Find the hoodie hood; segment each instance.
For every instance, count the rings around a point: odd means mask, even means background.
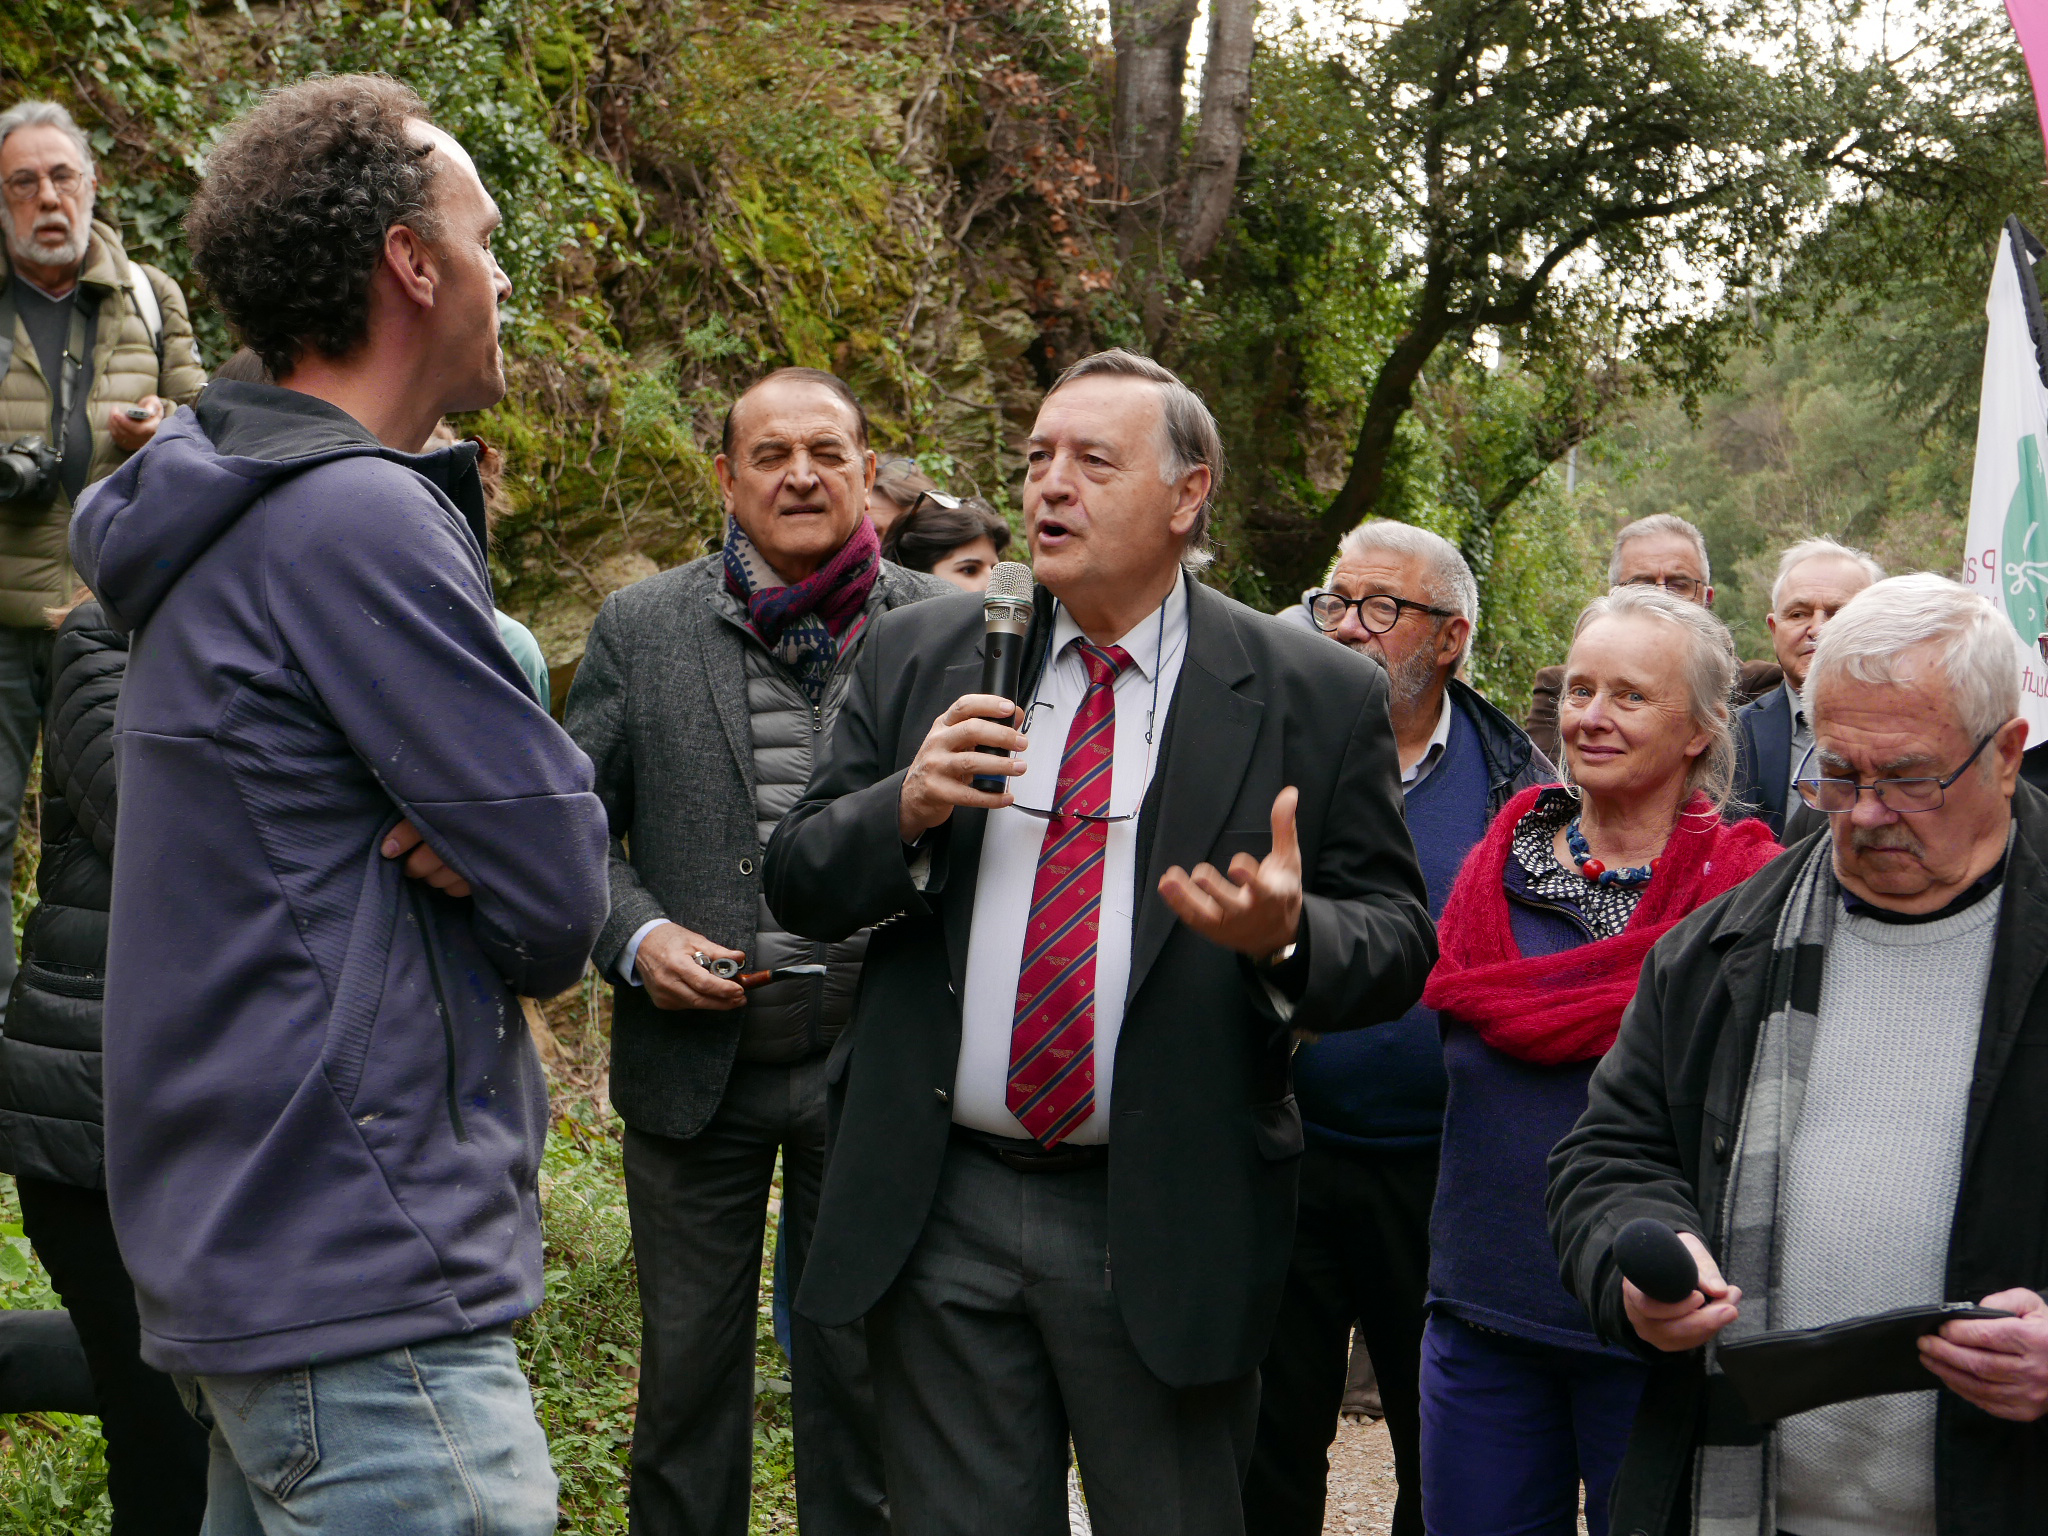
[[[376,456],[412,468],[442,491],[462,514],[480,550],[488,547],[476,444],[465,442],[417,456],[388,448],[345,411],[310,395],[270,385],[224,381],[210,384],[193,406],[181,409],[160,427],[150,444],[80,499],[70,537],[73,565],[101,602],[111,626],[124,634],[142,626],[192,563],[274,486],[308,469],[345,457]]]

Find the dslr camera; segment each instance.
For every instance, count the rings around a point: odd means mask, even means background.
[[[17,439],[0,451],[0,503],[30,503],[46,499],[58,485],[61,457],[39,434],[30,434]]]

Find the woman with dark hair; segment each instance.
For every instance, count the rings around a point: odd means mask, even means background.
[[[1429,1310],[1421,1362],[1422,1507],[1431,1536],[1494,1536],[1503,1531],[1571,1532],[1583,1497],[1587,1531],[1606,1536],[1608,1500],[1647,1372],[1643,1360],[1599,1341],[1589,1317],[1560,1281],[1545,1217],[1546,1157],[1586,1108],[1590,1074],[1612,1044],[1651,945],[1686,915],[1747,878],[1781,851],[1761,821],[1724,822],[1735,760],[1729,703],[1737,662],[1728,630],[1704,608],[1649,587],[1622,586],[1583,610],[1565,667],[1559,715],[1566,786],[1528,788],[1507,803],[1464,863],[1438,926],[1440,957],[1423,999],[1439,1012],[1449,1090],[1430,1236]]]
[[[867,512],[879,535],[886,536],[897,522],[916,507],[924,495],[937,491],[937,484],[921,470],[915,460],[905,456],[894,456],[879,460],[874,481],[867,494]]]
[[[882,544],[883,557],[909,569],[930,573],[966,591],[981,593],[987,589],[994,565],[1008,549],[1012,531],[994,507],[981,498],[956,499],[928,490],[910,512],[890,528]]]

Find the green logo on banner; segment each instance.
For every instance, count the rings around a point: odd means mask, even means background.
[[[2044,479],[2043,461],[2039,438],[2030,432],[2019,440],[2019,481],[2006,514],[2001,553],[2004,598],[2008,616],[2027,648],[2031,651],[2038,636],[2048,629],[2048,479]]]

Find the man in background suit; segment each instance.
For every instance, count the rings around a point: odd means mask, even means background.
[[[1023,509],[1041,586],[1017,706],[978,692],[983,606],[969,597],[925,603],[876,625],[824,763],[769,847],[767,898],[790,929],[826,941],[875,923],[854,1027],[833,1054],[838,1133],[799,1311],[826,1325],[867,1318],[894,1529],[902,1536],[1063,1536],[1069,1439],[1101,1536],[1237,1536],[1263,1355],[1287,1265],[1303,1131],[1288,1079],[1293,1031],[1328,1032],[1398,1017],[1418,995],[1435,953],[1423,882],[1404,824],[1384,674],[1362,658],[1240,606],[1191,580],[1222,455],[1213,419],[1195,394],[1153,361],[1116,350],[1074,364],[1044,400],[1030,441]],[[1014,789],[976,790],[974,774],[1014,779]]]
[[[1870,555],[1822,536],[1795,543],[1782,553],[1772,591],[1772,611],[1765,617],[1783,674],[1783,684],[1738,710],[1736,720],[1738,757],[1734,801],[1765,822],[1784,847],[1827,825],[1827,817],[1806,807],[1789,786],[1813,742],[1801,695],[1815,648],[1825,626],[1848,601],[1885,574]]]
[[[593,760],[612,835],[610,912],[594,961],[615,987],[611,1098],[625,1124],[624,1163],[643,1315],[640,1399],[633,1444],[630,1501],[634,1536],[743,1536],[749,1526],[757,1291],[766,1213],[779,1150],[783,1169],[781,1232],[792,1282],[804,1271],[826,1150],[825,1057],[850,1015],[866,936],[849,930],[830,945],[799,939],[776,926],[760,899],[762,844],[804,786],[873,620],[949,586],[881,561],[864,501],[875,472],[861,409],[842,381],[813,369],[783,369],[754,384],[728,411],[717,467],[729,520],[722,550],[614,593],[602,609],[566,705],[567,728]],[[888,1530],[863,1347],[856,1331],[819,1329],[799,1319],[790,1334],[799,1518],[812,1536],[877,1536]],[[746,990],[703,964],[721,956],[763,969],[803,964],[816,970]]]

